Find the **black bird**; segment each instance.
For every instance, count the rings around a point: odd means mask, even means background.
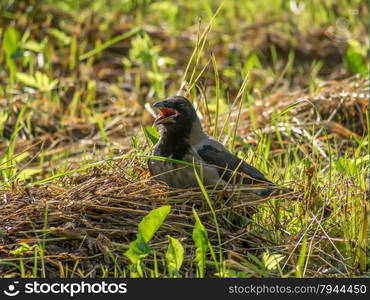
[[[180,160],[201,165],[198,173],[202,175],[203,184],[206,186],[230,183],[257,184],[265,184],[265,188],[258,193],[266,197],[274,193],[273,184],[258,170],[234,155],[226,149],[224,145],[210,137],[203,131],[201,123],[191,102],[184,97],[178,96],[174,96],[152,105],[160,110],[160,116],[155,120],[154,125],[162,125],[160,131],[160,138],[153,150],[153,155],[169,158],[175,160]],[[171,162],[154,159],[149,159],[148,163],[150,172],[160,180],[175,188],[183,188],[198,187],[198,183],[195,176],[193,167]]]

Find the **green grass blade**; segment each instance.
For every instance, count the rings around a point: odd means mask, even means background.
[[[135,27],[129,31],[113,38],[100,45],[92,50],[85,53],[80,56],[79,59],[81,61],[91,57],[101,52],[107,48],[118,42],[119,42],[132,36],[139,32],[141,29],[141,27]]]

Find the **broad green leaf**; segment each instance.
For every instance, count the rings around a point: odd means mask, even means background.
[[[16,52],[18,48],[19,36],[19,32],[13,27],[8,27],[4,34],[3,47],[4,50],[7,56],[9,57],[13,56]]]
[[[137,264],[140,260],[148,255],[152,250],[148,244],[148,243],[152,238],[155,233],[163,223],[171,208],[170,206],[163,206],[153,210],[147,215],[143,219],[139,224],[137,236],[136,240],[130,243],[129,248],[124,254],[127,258],[128,257],[133,264]]]
[[[149,126],[145,127],[143,127],[144,132],[149,139],[150,139],[153,144],[156,144],[158,142],[160,135],[158,131],[154,128]]]
[[[4,40],[3,38],[2,48],[4,48],[6,65],[8,66],[10,75],[10,81],[14,81],[15,74],[17,70],[17,68],[15,62],[13,58],[15,55],[18,49],[19,37],[19,32],[13,27],[8,27],[4,34]]]
[[[137,238],[136,240],[130,243],[129,248],[124,254],[133,264],[137,264],[140,260],[141,259],[147,256],[152,250],[150,246],[146,243],[140,239]]]
[[[363,73],[361,72],[366,72],[367,68],[367,63],[366,65],[365,57],[361,55],[358,51],[351,47],[349,47],[346,52],[346,56],[345,56],[348,67],[352,74]]]
[[[164,221],[170,211],[171,207],[167,205],[166,205],[153,210],[146,216],[142,220],[139,225],[139,231],[138,233],[140,237],[142,237],[143,241],[147,243],[151,240],[156,231],[157,231]]]
[[[170,274],[174,272],[175,270],[176,274],[180,269],[183,262],[184,256],[184,249],[180,241],[174,238],[169,235],[167,235],[167,237],[169,241],[169,243],[166,254],[166,259],[168,270]]]
[[[193,230],[192,237],[195,243],[196,247],[196,253],[195,260],[197,263],[199,274],[200,277],[204,277],[205,264],[206,254],[208,247],[209,242],[208,235],[208,234],[205,228],[201,222],[197,213],[195,209],[193,207],[193,214],[196,222]]]

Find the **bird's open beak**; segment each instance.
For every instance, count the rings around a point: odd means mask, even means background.
[[[169,123],[176,123],[176,120],[178,116],[178,111],[170,107],[171,105],[166,101],[160,101],[162,102],[157,102],[152,106],[159,109],[160,113],[157,119],[155,120],[154,125],[155,126],[162,124]]]

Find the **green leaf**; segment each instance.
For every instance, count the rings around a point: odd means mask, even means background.
[[[303,266],[304,266],[307,249],[307,236],[305,235],[303,239],[300,251],[296,268],[296,277],[301,278],[303,275],[302,270],[303,272]]]
[[[20,46],[22,49],[29,50],[39,53],[43,52],[45,47],[45,44],[43,43],[38,43],[38,42],[33,40],[29,40],[29,41],[21,43]]]
[[[17,67],[14,60],[14,57],[18,49],[18,45],[20,37],[19,32],[13,27],[7,27],[9,28],[5,31],[4,36],[2,48],[4,48],[6,65],[8,66],[9,72],[10,81],[14,82],[14,78]]]
[[[145,126],[147,127],[143,127],[144,132],[146,135],[154,145],[155,144],[158,142],[160,135],[158,131],[154,128],[150,126]]]
[[[33,87],[35,87],[37,86],[37,82],[33,76],[26,73],[21,72],[17,72],[16,74],[16,78],[17,80],[25,85]]]
[[[284,256],[279,254],[271,254],[267,251],[262,254],[262,261],[264,265],[264,267],[268,270],[272,270],[276,269],[280,261],[284,260]]]
[[[0,111],[0,137],[3,137],[3,132],[10,114],[8,111],[4,110]]]
[[[28,179],[32,177],[33,175],[38,174],[42,171],[40,169],[30,168],[24,168],[17,176],[17,178],[23,181]]]
[[[367,156],[361,157],[356,159],[355,165],[358,166],[362,165],[363,164],[368,163],[370,160],[370,155],[365,155]]]
[[[167,205],[168,206],[163,206],[153,210],[146,216],[142,220],[139,225],[139,236],[142,237],[143,241],[147,243],[151,240],[156,231],[157,231],[164,221],[170,211],[171,207]]]
[[[180,269],[183,262],[184,256],[184,249],[180,241],[168,235],[167,234],[168,241],[169,239],[169,244],[167,249],[166,256],[167,267],[170,274],[176,272],[174,273],[178,273]]]
[[[58,80],[52,80],[45,74],[38,71],[36,71],[34,76],[21,72],[17,72],[16,75],[17,80],[25,85],[36,88],[37,89],[43,92],[48,92],[52,90],[58,83]]]
[[[351,159],[343,158],[345,157],[341,157],[335,162],[335,166],[337,170],[346,175],[353,176],[355,176],[357,169],[357,167],[355,161]]]
[[[139,224],[137,236],[136,240],[130,243],[129,248],[124,254],[133,264],[137,264],[140,260],[148,255],[152,250],[148,244],[152,237],[162,224],[170,211],[171,207],[169,206],[163,206],[153,210],[147,215],[143,219]]]
[[[59,30],[55,28],[50,28],[46,30],[52,36],[61,42],[64,46],[68,46],[71,42],[71,37],[66,34],[62,31]]]
[[[124,254],[133,264],[137,264],[140,260],[148,255],[152,250],[150,246],[139,238],[136,239],[136,240],[130,243],[129,248]]]
[[[349,69],[352,74],[363,73],[361,72],[366,72],[367,68],[365,57],[354,48],[353,47],[349,47],[346,52],[346,61]]]
[[[9,57],[13,56],[16,52],[18,48],[19,36],[19,32],[13,27],[8,27],[4,34],[3,47],[7,57]]]
[[[208,234],[205,228],[201,222],[197,213],[195,209],[193,207],[193,214],[196,222],[192,233],[192,237],[195,243],[196,247],[196,252],[195,261],[197,262],[197,266],[199,274],[199,277],[204,277],[205,264],[206,254],[208,247],[209,242],[208,235]]]
[[[36,247],[36,245],[31,246],[26,243],[22,242],[19,243],[20,247],[10,251],[11,254],[16,255],[23,255],[32,251],[33,251],[34,247]]]

